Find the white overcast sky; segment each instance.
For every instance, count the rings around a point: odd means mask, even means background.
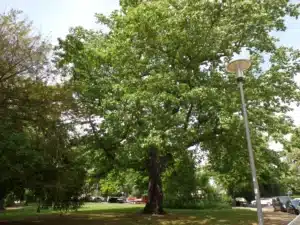
[[[119,8],[119,0],[0,0],[0,11],[6,11],[12,8],[22,10],[34,23],[35,28],[43,33],[43,35],[50,37],[50,40],[55,44],[58,37],[64,37],[68,32],[69,28],[80,25],[86,28],[96,28],[100,26],[95,23],[95,13],[102,13],[107,15]]]
[[[100,26],[95,23],[94,13],[102,13],[107,15],[112,11],[119,8],[119,0],[0,0],[0,12],[6,11],[12,8],[22,10],[33,22],[36,29],[42,32],[42,34],[50,39],[53,44],[56,44],[57,37],[63,37],[67,34],[70,27],[81,25],[87,28],[96,28]],[[280,40],[280,43],[284,45],[300,49],[300,22],[295,20],[287,19],[286,22],[288,28],[286,32],[274,33]],[[298,107],[291,115],[297,124],[300,125],[300,111]],[[300,0],[293,0],[293,2],[300,3]]]

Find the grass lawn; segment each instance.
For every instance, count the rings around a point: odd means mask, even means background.
[[[8,224],[21,224],[32,225],[36,224],[43,225],[58,225],[60,224],[67,225],[141,225],[139,224],[148,225],[256,225],[256,212],[251,210],[243,209],[210,210],[167,210],[168,214],[163,216],[158,216],[142,215],[140,212],[143,206],[141,205],[119,204],[93,203],[88,203],[77,212],[74,212],[62,215],[49,211],[42,211],[42,215],[37,215],[35,212],[36,208],[32,206],[26,207],[22,209],[12,209],[0,214],[0,224],[4,222]],[[276,223],[276,220],[267,220],[265,225],[272,225],[283,224],[279,216]]]

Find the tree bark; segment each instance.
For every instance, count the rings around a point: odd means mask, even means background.
[[[0,199],[0,212],[5,210],[4,203],[4,198]]]
[[[1,211],[5,210],[4,203],[5,198],[6,194],[6,192],[5,188],[1,187],[3,188],[0,187],[0,211]],[[2,184],[0,184],[0,185],[4,185]]]
[[[157,154],[157,148],[152,146],[149,150],[149,156],[148,169],[149,175],[148,196],[148,200],[144,209],[144,213],[149,214],[163,214],[165,213],[163,209],[163,193],[162,189],[161,170],[160,165],[159,158]]]

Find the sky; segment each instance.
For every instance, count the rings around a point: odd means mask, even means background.
[[[70,27],[78,26],[80,25],[86,28],[96,28],[100,26],[95,23],[95,13],[102,13],[107,15],[114,10],[119,9],[119,0],[0,0],[0,12],[6,11],[12,8],[22,10],[34,24],[34,27],[44,35],[49,38],[52,43],[55,44],[58,37],[63,37],[67,34]]]
[[[119,8],[119,0],[0,0],[0,12],[6,11],[12,8],[22,10],[29,19],[33,21],[34,27],[50,40],[53,44],[57,44],[57,38],[62,37],[62,38],[67,34],[70,27],[78,26],[80,25],[86,28],[96,29],[100,27],[95,22],[95,13],[102,13],[107,15]],[[287,30],[284,32],[271,33],[280,40],[280,44],[283,45],[300,49],[300,20],[295,20],[287,18],[286,20]],[[295,107],[295,110],[290,114],[297,125],[300,125],[300,108]],[[291,0],[295,3],[300,3],[300,0]],[[298,80],[300,85],[300,77]]]

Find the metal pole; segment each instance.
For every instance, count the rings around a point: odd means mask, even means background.
[[[243,76],[242,72],[238,67],[238,83],[240,91],[242,107],[244,121],[248,148],[250,164],[251,168],[253,185],[254,191],[256,198],[257,209],[257,213],[259,225],[263,225],[264,223],[262,208],[261,204],[259,186],[257,180],[256,170],[252,146],[251,139],[248,122],[247,111],[244,96],[243,84],[243,80],[241,79]]]

